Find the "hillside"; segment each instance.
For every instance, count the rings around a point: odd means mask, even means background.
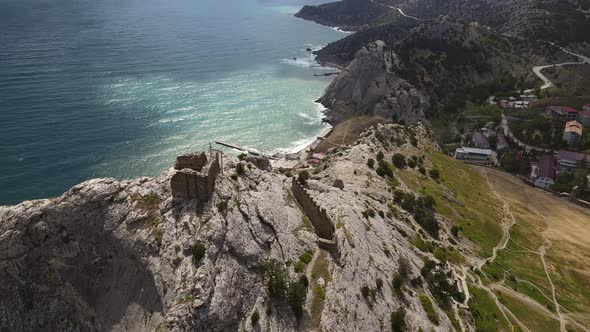
[[[463,108],[467,100],[481,101],[494,93],[519,87],[532,87],[539,81],[531,70],[534,63],[544,63],[569,59],[569,55],[550,44],[537,42],[531,43],[501,35],[476,23],[468,23],[448,17],[441,17],[435,20],[419,22],[405,17],[397,22],[367,29],[329,45],[317,53],[319,62],[337,63],[344,68],[319,100],[328,110],[326,114],[328,122],[335,123],[352,115],[376,115],[392,120],[413,122],[430,118],[440,112],[447,114],[456,113]],[[372,40],[381,37],[391,43],[385,43],[381,40]],[[384,46],[375,48],[376,43]]]
[[[316,6],[305,6],[294,16],[315,22],[324,25],[334,27],[338,27],[346,31],[355,31],[360,30],[370,22],[377,19],[384,14],[383,7],[371,1],[361,0],[345,0],[340,2],[323,4]]]
[[[490,27],[498,32],[530,40],[540,39],[553,41],[559,44],[585,52],[590,51],[590,37],[587,33],[590,29],[590,4],[586,1],[569,1],[551,0],[547,1],[527,0],[502,0],[498,1],[482,0],[382,0],[370,1],[365,1],[377,6],[381,5],[385,12],[391,6],[402,9],[406,14],[425,20],[436,19],[441,15],[445,15],[470,22],[477,22]],[[383,17],[367,15],[368,11],[359,8],[355,10],[357,17],[364,17],[366,21],[357,21],[356,24],[368,26],[385,23]],[[346,14],[351,7],[343,2],[337,2],[327,5],[334,11]],[[317,12],[314,21],[321,23],[321,12]],[[305,14],[299,13],[298,17],[309,19]],[[332,24],[338,25],[338,20],[333,17]],[[306,8],[306,12],[311,12],[311,8]],[[338,17],[347,17],[342,14]]]
[[[587,315],[590,295],[576,290],[588,289],[584,276],[589,273],[584,238],[590,229],[588,212],[536,189],[525,188],[510,177],[492,170],[485,172],[443,156],[422,126],[377,125],[364,132],[356,143],[329,150],[327,157],[304,185],[307,195],[325,210],[334,227],[335,249],[316,244],[320,230],[310,223],[309,208],[301,206],[290,175],[268,170],[261,158],[227,159],[210,202],[200,211],[193,201],[172,200],[169,186],[172,170],[158,177],[119,182],[111,179],[97,179],[80,184],[58,198],[26,202],[12,207],[0,207],[0,275],[5,282],[0,287],[0,328],[11,330],[247,330],[297,330],[354,331],[387,330],[391,327],[443,331],[466,329],[493,330],[517,326],[534,331],[541,317],[552,330],[561,319],[568,328],[581,329],[590,327]],[[537,254],[523,255],[520,246]],[[335,180],[342,180],[342,189],[335,187]],[[538,271],[540,264],[548,268]]]

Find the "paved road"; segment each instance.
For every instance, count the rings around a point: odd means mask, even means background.
[[[545,41],[548,43],[559,48],[564,52],[573,56],[577,57],[582,60],[578,62],[567,62],[556,64],[551,65],[537,66],[533,67],[533,72],[545,83],[541,87],[542,90],[555,86],[546,76],[542,74],[542,70],[546,68],[566,66],[567,65],[573,65],[586,64],[590,63],[590,57],[585,56],[571,51],[564,48],[558,45],[553,42]]]

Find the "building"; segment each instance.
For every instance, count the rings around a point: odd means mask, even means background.
[[[575,169],[580,167],[583,168],[590,168],[590,155],[575,152],[560,150],[557,155],[557,164],[561,170],[570,170]]]
[[[586,110],[579,112],[577,117],[577,121],[583,125],[583,127],[590,127],[590,103],[589,105],[585,105],[585,110],[587,106],[588,108],[588,110]]]
[[[489,149],[490,147],[489,141],[487,137],[481,132],[480,131],[476,131],[473,135],[472,139],[474,147],[482,149]]]
[[[459,160],[467,160],[477,162],[490,163],[494,163],[495,158],[493,150],[487,149],[474,148],[466,147],[461,148],[457,148],[455,152],[455,158]]]
[[[497,134],[497,138],[496,151],[500,152],[505,150],[508,146],[508,144],[505,137],[502,133]]]
[[[578,143],[581,139],[582,135],[582,125],[578,122],[574,120],[575,121],[570,121],[566,122],[563,136],[563,140],[569,145]]]
[[[576,119],[579,111],[574,108],[566,106],[549,106],[546,110],[546,114],[553,119],[557,121],[567,122],[568,121],[572,121]]]
[[[547,189],[548,188],[555,183],[556,166],[556,162],[555,158],[551,155],[545,155],[541,157],[538,168],[538,177],[534,181],[535,186]]]

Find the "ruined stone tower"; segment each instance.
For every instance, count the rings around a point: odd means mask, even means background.
[[[171,183],[172,196],[175,198],[188,200],[195,199],[204,202],[209,200],[214,190],[215,181],[221,168],[220,162],[221,152],[213,151],[207,156],[204,152],[182,155],[177,157],[175,165],[176,173],[172,176]]]

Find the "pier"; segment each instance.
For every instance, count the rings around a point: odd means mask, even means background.
[[[262,154],[254,150],[243,147],[233,144],[221,141],[215,141],[216,144],[224,146],[230,148],[245,152],[258,156]]]

